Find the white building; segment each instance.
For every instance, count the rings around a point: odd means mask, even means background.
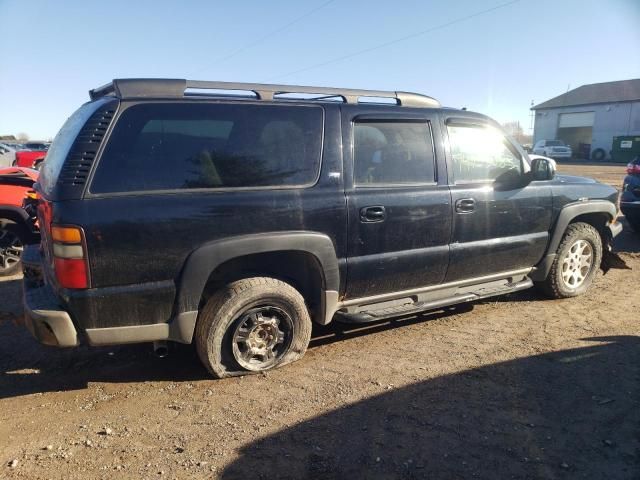
[[[545,139],[561,139],[571,146],[575,153],[583,152],[582,157],[588,156],[593,159],[610,158],[613,137],[623,135],[640,135],[640,79],[627,80],[584,85],[532,107],[535,112],[534,137],[533,142]]]

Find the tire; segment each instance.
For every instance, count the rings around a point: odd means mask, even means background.
[[[306,351],[310,340],[312,326],[310,316],[304,300],[300,293],[287,283],[269,277],[254,277],[233,282],[216,292],[208,301],[200,313],[195,330],[196,349],[201,360],[210,373],[217,378],[257,373],[279,367],[300,359]]]
[[[591,158],[594,161],[600,161],[604,160],[606,156],[606,152],[602,148],[598,148],[592,151]]]
[[[555,299],[579,296],[586,292],[593,281],[601,262],[602,256],[602,240],[597,230],[591,225],[579,222],[569,225],[559,246],[549,274],[545,280],[537,285],[550,297]]]
[[[6,224],[0,227],[0,277],[15,275],[21,271],[21,259],[26,237],[24,229],[20,225],[14,224]]]

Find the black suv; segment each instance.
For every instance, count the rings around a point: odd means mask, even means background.
[[[216,378],[266,370],[299,359],[307,349],[313,322],[366,322],[522,290],[537,284],[555,299],[585,293],[620,226],[616,221],[617,190],[589,179],[555,175],[555,162],[541,157],[531,158],[490,119],[480,114],[442,107],[435,99],[413,93],[161,79],[122,79],[90,91],[91,100],[69,118],[50,147],[37,188],[41,198],[38,209],[42,233],[41,246],[26,250],[24,262],[26,325],[44,343],[62,346],[114,344],[136,342],[195,342],[202,361]]]

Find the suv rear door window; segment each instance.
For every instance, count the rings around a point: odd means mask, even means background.
[[[354,124],[354,179],[356,186],[391,185],[420,184],[435,182],[435,158],[429,122],[419,121],[359,121]]]
[[[283,106],[266,105],[161,103],[135,105],[125,110],[116,125],[99,163],[90,189],[93,194],[204,188],[210,189],[308,186],[314,184],[319,174],[322,140],[323,110],[319,107]]]
[[[490,126],[466,125],[447,125],[453,162],[454,176],[455,183],[480,182],[493,182],[503,175],[515,172],[522,173],[523,168],[521,157],[500,131]]]

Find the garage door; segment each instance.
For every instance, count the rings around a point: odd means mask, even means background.
[[[560,114],[559,123],[559,128],[589,127],[593,127],[595,112],[581,112],[579,113],[572,113]]]

